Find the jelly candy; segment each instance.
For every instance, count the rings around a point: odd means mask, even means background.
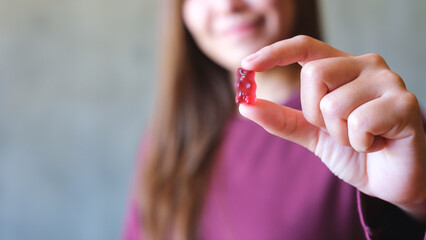
[[[244,102],[250,104],[254,104],[256,101],[256,93],[255,72],[253,71],[247,70],[242,68],[238,68],[236,73],[237,77],[236,79],[235,86],[237,92],[235,100],[237,104],[243,103]]]
[[[253,71],[247,70],[242,68],[238,68],[236,73],[237,77],[235,84],[236,91],[237,91],[235,100],[237,104],[243,103],[254,104],[256,101],[256,93],[255,72]]]

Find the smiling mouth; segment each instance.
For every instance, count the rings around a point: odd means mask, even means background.
[[[237,36],[249,34],[255,31],[262,25],[263,25],[264,19],[263,17],[258,17],[256,19],[232,26],[223,31],[223,35],[228,36]]]

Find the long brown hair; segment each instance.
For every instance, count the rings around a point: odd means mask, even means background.
[[[183,23],[182,16],[182,4],[184,0],[169,0],[164,7],[165,12],[164,17],[161,49],[160,68],[161,83],[158,88],[157,98],[154,117],[151,123],[148,139],[148,146],[143,162],[143,170],[140,175],[139,186],[139,198],[144,236],[149,240],[180,239],[196,239],[197,233],[198,220],[201,213],[213,163],[226,123],[235,111],[232,86],[228,72],[205,56],[197,46]],[[317,18],[316,0],[296,0],[297,8],[296,34],[305,34],[319,38],[319,30]]]

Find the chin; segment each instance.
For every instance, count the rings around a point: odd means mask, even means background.
[[[229,51],[225,56],[227,57],[223,59],[227,59],[222,63],[226,66],[228,66],[227,69],[231,68],[234,70],[241,66],[241,60],[250,55],[254,53],[261,48],[254,48],[252,49],[241,49],[239,52],[238,50],[231,53]]]
[[[230,71],[234,71],[241,66],[241,60],[246,57],[254,53],[263,47],[267,45],[266,41],[255,41],[245,42],[243,41],[238,44],[215,44],[216,48],[210,48],[206,53],[212,60],[222,67]],[[265,43],[261,45],[259,42]]]
[[[241,61],[215,61],[216,63],[222,67],[230,72],[232,72],[236,71],[236,69],[240,67],[241,63]]]

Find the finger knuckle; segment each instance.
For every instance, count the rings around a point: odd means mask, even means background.
[[[363,153],[367,152],[368,148],[371,146],[367,145],[365,141],[353,141],[351,144],[351,145],[357,152],[361,152]]]
[[[275,44],[269,45],[265,47],[264,47],[258,51],[259,53],[265,55],[265,54],[267,55],[271,55],[269,54],[273,53],[274,49],[276,49],[277,48],[276,43]]]
[[[375,74],[374,78],[378,83],[383,84],[384,87],[385,85],[385,89],[387,89],[391,91],[397,91],[406,90],[406,87],[404,82],[400,76],[394,72],[388,69],[384,69],[384,70],[379,71]]]
[[[353,113],[349,115],[347,121],[348,127],[351,131],[360,132],[358,131],[363,131],[365,124],[365,119],[361,114],[355,113]]]
[[[384,74],[383,78],[385,79],[396,86],[400,87],[404,89],[406,88],[405,84],[401,77],[396,73],[392,71],[388,70],[389,71],[385,71]]]
[[[376,53],[369,53],[362,56],[362,57],[366,59],[367,61],[376,66],[381,66],[386,65],[386,63],[383,57],[380,55]]]
[[[306,64],[305,65],[302,69],[301,76],[304,79],[309,79],[309,81],[314,81],[314,83],[318,83],[322,81],[325,77],[326,73],[324,66],[317,61],[313,61]]]
[[[275,50],[280,48],[284,43],[284,41],[279,41],[277,42],[276,42],[272,44],[267,47],[266,48]]]
[[[409,113],[416,112],[420,112],[420,108],[418,100],[416,96],[412,93],[408,91],[406,91],[398,97],[398,101],[400,104],[402,109],[403,109]]]
[[[340,106],[339,101],[336,99],[331,95],[327,95],[321,99],[320,103],[320,107],[321,111],[324,115],[335,116],[337,117],[341,115],[342,113]]]
[[[293,38],[293,39],[299,42],[303,45],[308,45],[312,43],[313,39],[312,37],[305,35],[298,35]]]

